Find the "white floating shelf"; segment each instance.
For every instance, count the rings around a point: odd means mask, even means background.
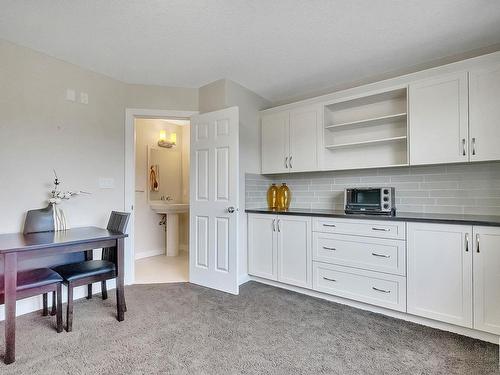
[[[329,125],[324,128],[332,130],[335,129],[345,127],[361,125],[373,125],[382,122],[386,120],[400,121],[405,119],[408,113],[399,113],[395,114],[365,119],[355,121]]]
[[[352,147],[368,145],[391,142],[396,141],[406,140],[408,136],[397,136],[399,137],[394,137],[379,139],[356,142],[339,144],[329,145],[328,145],[324,147],[331,150],[335,149]]]

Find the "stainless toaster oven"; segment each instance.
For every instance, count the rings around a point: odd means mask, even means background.
[[[376,214],[387,215],[394,215],[396,211],[395,206],[395,189],[392,187],[368,187],[366,188],[345,188],[345,212],[348,213]]]

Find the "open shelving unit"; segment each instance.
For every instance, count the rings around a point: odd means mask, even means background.
[[[388,91],[343,101],[326,104],[324,108],[324,169],[339,169],[378,167],[384,167],[408,165],[407,128],[407,91],[406,86]]]

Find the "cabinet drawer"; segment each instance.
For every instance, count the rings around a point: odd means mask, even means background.
[[[383,274],[375,272],[362,270],[339,266],[313,262],[313,289],[317,291],[379,306],[400,311],[406,311],[406,277]]]
[[[349,234],[373,237],[397,239],[405,239],[405,222],[394,222],[375,220],[338,219],[320,218],[314,218],[313,223],[313,231],[327,233]]]
[[[404,276],[406,273],[406,242],[402,240],[396,240],[364,237],[334,234],[314,232],[313,237],[313,260],[323,262],[381,272]]]

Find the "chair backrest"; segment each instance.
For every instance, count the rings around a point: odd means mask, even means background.
[[[124,234],[130,217],[130,213],[122,212],[112,211],[110,218],[108,222],[107,229],[111,231],[122,233]],[[116,263],[116,252],[114,248],[102,248],[102,259]]]
[[[121,233],[125,233],[126,228],[130,217],[130,213],[124,212],[122,212],[112,211],[107,227],[108,230]]]

